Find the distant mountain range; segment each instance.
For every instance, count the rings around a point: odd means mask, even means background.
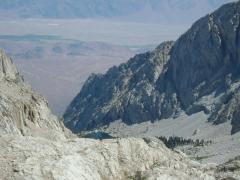
[[[181,20],[191,21],[196,19],[219,6],[232,0],[161,0],[77,0],[40,0],[14,0],[8,1],[4,0],[0,0],[0,14],[2,18],[114,18],[123,18],[129,20],[172,20],[176,21]]]

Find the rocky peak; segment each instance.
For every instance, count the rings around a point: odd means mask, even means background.
[[[21,78],[18,72],[16,67],[13,63],[11,59],[7,57],[3,50],[0,50],[0,80],[4,79],[11,80],[17,80],[21,79]]]
[[[176,86],[176,90],[178,93],[182,104],[184,108],[187,108],[197,100],[203,96],[219,89],[219,91],[223,90],[225,80],[229,74],[237,75],[239,71],[240,39],[239,35],[240,29],[239,25],[240,3],[238,0],[238,2],[225,5],[215,12],[204,17],[195,23],[192,28],[179,38],[172,49],[169,71],[170,77]]]
[[[48,136],[51,138],[58,137],[64,137],[64,130],[63,126],[59,120],[52,114],[48,107],[47,102],[42,96],[33,91],[29,85],[24,82],[16,67],[2,50],[0,53],[0,135],[12,134],[17,135]]]
[[[240,8],[240,1],[236,2],[227,4],[223,6],[216,11],[202,18],[193,25],[192,28],[179,38],[172,49],[168,72],[164,76],[165,82],[171,80],[176,92],[178,96],[178,99],[183,109],[190,114],[197,112],[202,111],[210,115],[209,120],[214,122],[214,124],[219,124],[227,121],[231,121],[233,126],[232,133],[236,133],[240,130],[239,126],[240,122],[238,114],[239,101],[238,103],[239,92],[240,72],[239,74],[240,63],[239,59],[240,55],[240,26],[239,22]]]

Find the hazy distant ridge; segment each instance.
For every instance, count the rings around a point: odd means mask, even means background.
[[[193,18],[197,18],[201,15],[208,12],[221,5],[232,0],[228,0],[159,0],[77,0],[79,1],[71,0],[40,0],[14,0],[8,1],[4,0],[0,0],[0,11],[1,17],[6,18],[16,17],[21,18],[95,18],[124,17],[128,16],[129,19],[143,19],[156,19],[160,20],[167,19],[173,17],[177,20],[177,17],[181,17],[188,18],[185,20],[192,20]],[[193,14],[190,16],[188,15]]]

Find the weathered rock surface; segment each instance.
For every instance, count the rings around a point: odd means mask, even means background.
[[[55,135],[63,136],[64,127],[60,121],[52,114],[48,107],[46,100],[41,96],[31,90],[31,87],[24,82],[22,77],[18,73],[17,69],[10,59],[1,51],[0,54],[0,135],[9,134],[22,135],[45,136],[53,139]],[[55,132],[56,134],[52,133]],[[48,130],[51,129],[51,131]]]
[[[161,44],[155,51],[144,54],[138,55],[125,64],[111,68],[105,75],[92,75],[86,82],[81,91],[69,106],[64,116],[65,120],[65,125],[75,132],[92,129],[102,126],[119,119],[122,119],[124,123],[129,124],[139,123],[145,121],[153,121],[166,118],[174,117],[178,117],[180,110],[184,111],[188,114],[193,114],[202,111],[209,115],[209,120],[215,124],[219,124],[230,120],[232,124],[232,133],[237,133],[240,129],[239,110],[240,102],[239,104],[240,66],[239,56],[240,54],[240,1],[236,2],[227,4],[216,11],[202,18],[198,21],[183,35],[172,45],[170,42]]]
[[[198,163],[189,160],[181,154],[178,154],[166,148],[163,143],[155,139],[145,139],[147,140],[133,138],[105,140],[101,141],[86,139],[74,139],[66,141],[51,141],[43,138],[21,137],[6,137],[0,139],[0,167],[1,179],[31,179],[42,180],[51,179],[58,180],[62,179],[71,180],[88,179],[86,180],[115,179],[132,179],[139,176],[144,177],[150,173],[152,178],[149,177],[148,179],[208,179],[214,179],[214,172],[209,167],[205,167]],[[154,168],[155,175],[151,173]]]
[[[156,179],[166,180],[170,179],[187,180],[211,180],[229,178],[239,179],[239,162],[235,160],[219,166],[213,164],[203,165],[197,162],[190,160],[183,154],[179,152],[175,152],[169,149],[160,141],[154,138],[144,138],[146,139],[135,138],[115,139],[103,140],[103,141],[79,138],[55,141],[39,137],[20,136],[4,136],[0,138],[0,169],[1,179],[6,180],[24,179],[41,180],[74,180],[85,179],[90,180],[119,179],[147,179],[151,180]]]

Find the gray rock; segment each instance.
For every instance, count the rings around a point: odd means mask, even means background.
[[[0,139],[0,169],[1,179],[12,180],[26,180],[30,179],[37,180],[80,180],[84,179],[91,180],[100,180],[113,179],[117,180],[130,179],[157,179],[166,180],[171,179],[190,180],[194,179],[205,180],[214,180],[215,178],[209,167],[188,159],[184,154],[174,152],[166,147],[162,142],[156,139],[151,139],[145,140],[137,138],[111,139],[102,141],[82,138],[68,139],[68,141],[53,141],[48,139],[36,137],[20,137],[16,136],[12,137],[8,136]]]
[[[225,5],[213,13],[206,16],[195,23],[188,32],[181,36],[174,46],[171,53],[171,58],[167,72],[164,76],[165,82],[170,80],[172,80],[172,84],[175,88],[178,98],[183,110],[190,114],[203,111],[211,115],[209,120],[214,122],[214,124],[219,124],[231,120],[233,127],[232,133],[237,132],[237,125],[239,121],[236,115],[239,104],[238,98],[239,80],[239,71],[240,63],[239,59],[240,51],[240,25],[239,21],[240,9],[240,1]],[[165,83],[161,83],[164,87]]]
[[[154,120],[161,116],[162,117],[172,114],[176,111],[178,105],[174,102],[169,102],[168,106],[164,106],[164,98],[168,94],[159,94],[159,92],[156,88],[158,79],[161,74],[164,67],[169,59],[169,52],[172,46],[173,42],[165,42],[158,47],[153,51],[137,55],[126,63],[119,66],[111,68],[105,75],[97,75],[93,74],[87,81],[83,87],[80,93],[73,101],[64,115],[65,121],[65,125],[75,132],[82,130],[89,129],[106,124],[117,119],[123,119],[128,124],[146,121],[147,120]]]

